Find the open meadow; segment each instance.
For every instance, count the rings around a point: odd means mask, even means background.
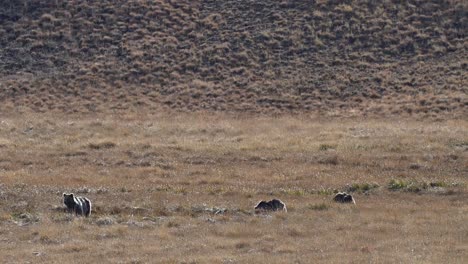
[[[307,116],[250,117],[225,114],[96,115],[26,114],[1,116],[0,125],[0,258],[3,263],[319,263],[466,263],[468,259],[468,122],[464,120],[428,120],[315,118]],[[62,192],[70,192],[90,198],[94,204],[90,218],[76,217],[64,212]],[[279,198],[287,204],[288,212],[255,214],[253,208],[260,199]],[[348,191],[356,198],[356,205],[339,204],[332,201],[335,191]]]
[[[468,0],[407,1],[265,0],[93,0],[0,0],[0,263],[464,263],[468,261]],[[89,198],[93,202],[91,217],[77,217],[65,211],[63,192]],[[260,200],[280,199],[287,204],[287,212],[254,213],[254,207]],[[338,191],[352,194],[357,204],[339,204],[332,200]]]

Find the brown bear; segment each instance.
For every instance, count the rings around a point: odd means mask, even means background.
[[[286,212],[287,212],[287,209],[285,203],[278,199],[273,199],[273,200],[266,202],[268,201],[260,201],[254,208],[256,213],[260,212],[261,211],[277,211],[282,210]]]
[[[64,203],[67,208],[69,212],[74,212],[76,216],[77,215],[83,215],[87,217],[89,217],[91,213],[91,202],[88,198],[75,196],[74,195],[73,193],[67,194],[68,193],[63,193]]]
[[[355,200],[354,199],[351,195],[344,192],[340,192],[336,194],[333,199],[335,202],[346,203],[351,203],[355,204]]]

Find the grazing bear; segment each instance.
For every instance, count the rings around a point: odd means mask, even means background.
[[[335,202],[346,203],[354,203],[355,205],[355,201],[354,199],[351,195],[344,192],[340,192],[336,194],[333,199]]]
[[[65,204],[69,212],[73,212],[77,215],[83,215],[87,217],[90,216],[91,212],[91,203],[89,199],[88,198],[75,196],[74,195],[73,193],[67,194],[68,193],[63,193],[64,200],[64,204]]]
[[[285,203],[278,199],[273,199],[273,200],[266,202],[268,201],[260,201],[254,208],[256,213],[262,211],[277,211],[282,210],[286,212],[287,212],[287,209]]]

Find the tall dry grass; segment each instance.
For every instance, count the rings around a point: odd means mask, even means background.
[[[319,119],[305,116],[249,117],[223,114],[169,115],[79,116],[22,114],[5,116],[0,121],[0,243],[2,260],[6,262],[92,262],[96,261],[145,263],[149,262],[180,263],[240,262],[245,263],[323,262],[328,263],[359,262],[464,263],[467,259],[467,212],[468,124],[466,120],[424,121],[405,120]],[[62,211],[61,192],[70,191],[89,197],[94,203],[94,212],[90,218],[75,218]],[[254,215],[252,208],[259,199],[280,198],[288,205],[288,213]],[[353,191],[357,206],[340,205],[331,202],[332,194],[339,190]]]

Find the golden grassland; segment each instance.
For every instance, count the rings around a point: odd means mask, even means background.
[[[468,259],[468,191],[467,186],[468,164],[468,122],[464,120],[438,120],[424,121],[389,119],[324,119],[306,116],[251,117],[222,114],[200,113],[196,114],[124,115],[85,115],[35,114],[3,115],[0,121],[0,258],[5,263],[31,262],[38,263],[92,263],[96,262],[147,263],[155,262],[172,263],[361,263],[465,263]],[[75,217],[63,212],[62,192],[72,192],[91,198],[94,207],[90,218]],[[288,206],[288,213],[254,214],[253,207],[260,199],[282,199]],[[357,205],[333,204],[332,198],[335,191],[353,192]]]

